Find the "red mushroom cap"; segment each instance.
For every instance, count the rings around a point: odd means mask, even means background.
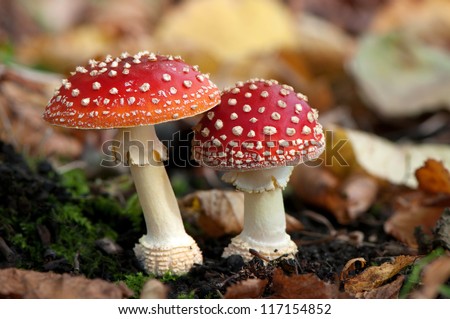
[[[276,80],[269,80],[254,79],[246,82],[238,82],[235,87],[223,91],[221,98],[221,103],[205,115],[194,129],[193,152],[194,158],[202,164],[220,170],[248,170],[298,164],[318,157],[325,147],[325,140],[321,125],[317,122],[318,112],[307,104],[307,100],[304,95],[294,92],[292,87],[278,84]]]
[[[126,53],[115,59],[108,55],[102,63],[91,59],[88,66],[76,68],[71,77],[62,81],[62,85],[55,93],[46,107],[43,118],[52,124],[73,128],[90,129],[97,129],[127,127],[155,124],[192,116],[203,112],[218,104],[220,97],[219,91],[206,75],[200,73],[197,66],[191,66],[187,64],[179,57],[166,56],[145,52],[141,52],[133,56]]]

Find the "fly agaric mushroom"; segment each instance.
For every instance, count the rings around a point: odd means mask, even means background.
[[[221,97],[221,103],[215,108],[207,113],[194,128],[193,151],[194,158],[203,165],[218,170],[227,171],[221,179],[232,184],[238,189],[244,192],[244,224],[243,231],[231,241],[230,245],[224,249],[223,258],[237,253],[247,260],[253,258],[248,249],[256,250],[271,260],[287,254],[295,254],[297,247],[286,232],[286,224],[282,190],[287,184],[294,166],[303,162],[317,158],[325,148],[325,142],[322,127],[317,121],[319,112],[309,106],[304,95],[294,92],[292,87],[278,84],[275,80],[252,79],[246,82],[238,82],[235,87],[224,90]]]
[[[140,239],[134,250],[138,259],[143,265],[147,272],[160,275],[168,271],[178,274],[186,273],[196,263],[202,263],[201,252],[194,240],[185,231],[177,201],[162,161],[167,158],[165,146],[157,138],[154,125],[196,115],[209,109],[216,105],[220,99],[219,91],[206,75],[200,73],[197,66],[190,66],[179,57],[166,56],[145,52],[141,52],[133,56],[125,53],[115,59],[108,55],[104,61],[90,60],[88,66],[78,66],[69,79],[64,79],[61,86],[55,93],[48,104],[43,115],[44,119],[52,124],[79,129],[104,129],[119,128],[117,138],[120,142],[120,147],[113,147],[117,159],[122,160],[129,165],[146,223],[148,233]]]

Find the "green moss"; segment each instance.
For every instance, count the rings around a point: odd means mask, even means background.
[[[68,171],[61,176],[62,178],[61,182],[63,186],[67,188],[74,196],[78,196],[88,194],[90,189],[85,175],[84,171],[80,169],[74,169]]]
[[[411,271],[399,294],[399,298],[407,298],[407,297],[415,287],[419,284],[420,280],[420,276],[422,271],[424,267],[439,257],[445,254],[445,250],[442,248],[438,248],[434,250],[429,254],[421,259],[413,266]]]
[[[150,275],[146,275],[141,272],[138,272],[138,273],[126,275],[121,279],[127,286],[129,288],[134,292],[134,294],[132,298],[139,298],[143,287],[146,282],[154,277]]]
[[[10,266],[29,269],[65,272],[74,270],[75,258],[82,274],[88,277],[112,280],[123,274],[133,271],[133,254],[129,252],[141,233],[133,229],[132,224],[123,206],[119,201],[105,193],[93,193],[83,170],[74,170],[59,176],[48,163],[35,161],[31,163],[26,161],[20,154],[15,153],[9,145],[0,142],[0,184],[9,186],[0,189],[0,235],[19,257]],[[133,241],[120,243],[125,250],[124,255],[108,255],[97,247],[96,241],[105,237],[114,240],[121,238],[131,238]],[[49,260],[45,252],[52,249],[52,256]],[[43,229],[47,230],[45,236],[38,231]],[[5,262],[0,255],[0,263]]]
[[[180,293],[177,297],[177,299],[194,299],[195,297],[195,290],[193,290],[188,293]]]
[[[173,274],[170,270],[166,272],[165,272],[161,278],[160,277],[161,282],[166,283],[173,282],[177,280],[180,276]]]

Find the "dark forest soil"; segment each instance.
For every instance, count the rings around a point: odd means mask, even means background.
[[[85,190],[86,181],[76,175],[59,176],[47,161],[28,162],[9,145],[0,142],[0,243],[0,268],[13,267],[61,273],[82,274],[89,278],[101,278],[112,282],[127,279],[142,271],[137,264],[132,250],[135,243],[145,230],[140,210],[133,209],[130,201],[121,203],[107,193],[98,190],[92,194],[92,189]],[[326,282],[339,283],[339,275],[346,262],[353,258],[362,257],[370,263],[378,264],[394,256],[408,253],[407,248],[389,238],[382,230],[383,219],[382,214],[378,214],[379,221],[370,215],[371,219],[343,229],[336,228],[341,237],[326,235],[327,231],[323,225],[298,213],[295,217],[302,221],[308,231],[309,237],[300,233],[292,234],[293,240],[300,244],[295,260],[280,259],[267,264],[255,252],[255,259],[245,264],[240,256],[233,256],[226,259],[221,258],[221,252],[230,240],[229,236],[217,239],[207,238],[198,231],[194,236],[204,254],[204,264],[196,266],[186,276],[165,278],[165,283],[170,286],[169,298],[184,296],[196,298],[218,298],[225,294],[227,288],[238,281],[250,278],[271,279],[274,269],[279,268],[286,274],[298,274],[313,273]],[[354,240],[351,234],[355,229],[371,240]],[[286,197],[286,206],[288,211],[294,207],[292,198]],[[106,247],[100,239],[111,239],[111,245]],[[268,287],[265,295],[271,295]]]

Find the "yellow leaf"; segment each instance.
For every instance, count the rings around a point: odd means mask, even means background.
[[[235,61],[256,54],[260,54],[278,49],[282,47],[291,46],[295,42],[294,27],[291,15],[279,1],[269,0],[198,0],[194,1],[186,1],[176,9],[164,16],[155,33],[156,40],[167,44],[169,48],[173,48],[178,51],[184,47],[193,47],[202,52],[206,52],[220,61]]]
[[[388,280],[394,276],[398,273],[404,268],[414,262],[417,257],[413,256],[398,256],[392,263],[386,262],[379,266],[373,266],[368,268],[364,271],[358,275],[347,280],[344,285],[345,291],[352,294],[356,294],[360,292],[369,291],[381,286]]]

